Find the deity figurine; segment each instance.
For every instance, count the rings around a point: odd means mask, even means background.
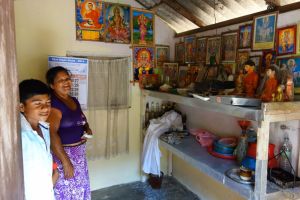
[[[271,102],[273,98],[276,94],[278,85],[278,81],[276,77],[276,72],[274,66],[272,66],[266,71],[268,79],[266,81],[264,85],[264,88],[262,93],[261,98],[263,102]]]
[[[230,94],[235,94],[239,95],[243,94],[243,84],[244,76],[243,71],[244,70],[240,69],[239,70],[238,74],[239,73],[235,80],[235,90]]]
[[[256,89],[257,89],[258,85],[258,75],[255,71],[255,63],[251,60],[249,60],[245,62],[245,67],[246,74],[244,78],[243,84],[244,86],[244,90],[246,94],[246,97],[254,97]]]

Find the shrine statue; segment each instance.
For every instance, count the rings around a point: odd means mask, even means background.
[[[274,97],[276,94],[277,93],[278,81],[276,77],[276,71],[273,65],[267,70],[266,75],[267,73],[267,79],[264,85],[264,88],[262,93],[261,98],[263,102],[269,102],[273,100],[272,96]]]
[[[249,60],[245,62],[244,66],[246,73],[246,74],[244,77],[243,83],[245,94],[246,92],[246,97],[254,97],[256,89],[257,89],[258,85],[258,75],[255,71],[255,63],[251,60]]]
[[[234,94],[239,95],[243,94],[243,84],[244,76],[243,71],[244,70],[240,69],[239,70],[238,74],[239,73],[235,80],[235,90],[230,94]]]

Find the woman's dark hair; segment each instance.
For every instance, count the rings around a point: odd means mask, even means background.
[[[47,71],[46,76],[47,84],[50,85],[54,83],[54,80],[56,76],[59,72],[64,72],[71,76],[71,72],[67,69],[61,66],[57,66],[52,68],[51,68]]]
[[[50,91],[49,87],[46,84],[39,80],[33,79],[26,79],[28,80],[23,80],[19,85],[19,92],[20,102],[23,103],[30,98],[36,95],[43,95],[45,94],[50,96]]]

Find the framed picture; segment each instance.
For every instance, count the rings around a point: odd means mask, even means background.
[[[221,50],[220,52],[221,46],[221,37],[219,36],[215,36],[207,39],[207,43],[206,60],[206,64],[218,64],[220,61],[220,56]],[[212,63],[213,62],[215,63]]]
[[[278,12],[274,12],[266,15],[254,17],[253,22],[253,31],[252,50],[259,50],[274,49],[275,37],[276,33],[277,19]]]
[[[279,66],[285,65],[283,66],[288,68],[287,69],[293,74],[294,89],[294,93],[296,94],[300,94],[300,57],[291,57],[289,58],[284,58],[278,59]]]
[[[261,55],[257,55],[255,56],[250,56],[249,59],[252,60],[255,64],[255,69],[258,74],[261,74],[262,73],[261,68],[262,61],[262,57]]]
[[[294,26],[290,26],[282,28],[278,28],[277,31],[277,51],[277,55],[294,54],[296,51],[296,39],[297,25],[292,25]]]
[[[104,41],[105,39],[105,24],[103,18],[104,20],[104,5],[103,1],[97,0],[76,0],[76,39],[78,40],[99,41]]]
[[[157,74],[140,74],[139,77],[139,85],[141,89],[157,89],[159,85],[159,75]]]
[[[230,62],[226,62],[221,64],[223,65],[226,72],[227,72],[228,76],[231,75],[233,75],[234,76],[236,72],[236,64],[235,62],[229,63]]]
[[[188,36],[190,37],[186,37],[184,38],[185,48],[185,63],[195,63],[196,59],[196,37],[194,36]]]
[[[298,50],[296,50],[297,54],[300,54],[300,23],[298,24],[297,25],[297,33],[296,34],[298,39],[296,41],[297,45],[296,49]]]
[[[237,66],[237,73],[239,70],[243,70],[244,68],[244,64],[249,58],[249,51],[238,51],[237,54],[237,62],[236,60]]]
[[[178,67],[178,63],[164,63],[163,66],[163,76],[164,74],[163,83],[165,83],[171,85],[177,84],[178,78],[178,74],[179,70]]]
[[[131,34],[130,30],[131,26],[131,12],[130,5],[117,4],[113,3],[105,3],[105,30],[106,28],[105,41],[108,42],[119,43],[123,43],[127,44],[131,42]]]
[[[196,82],[197,76],[198,78],[198,74],[199,72],[201,67],[197,65],[193,66],[190,66],[189,68],[189,72],[191,77],[191,81],[192,83]]]
[[[167,45],[157,45],[155,46],[156,56],[156,67],[161,66],[163,66],[164,61],[165,62],[169,62],[170,58],[170,50],[169,52],[170,47]]]
[[[262,62],[261,73],[265,73],[267,69],[269,69],[272,64],[275,64],[276,56],[276,51],[263,51]]]
[[[252,24],[247,24],[245,25],[239,26],[238,41],[238,48],[240,49],[251,48],[251,44],[252,28]]]
[[[187,81],[188,75],[188,68],[189,70],[188,66],[179,66],[178,79],[178,86],[179,88],[183,88],[187,86],[188,85]]]
[[[223,33],[222,36],[222,61],[225,62],[235,62],[236,58],[237,42],[237,31],[233,31],[235,32],[231,32]]]
[[[133,64],[134,80],[137,81],[139,80],[139,75],[144,74],[153,74],[154,62],[154,48],[152,47],[135,46],[134,48],[133,46]]]
[[[185,49],[184,42],[179,42],[181,43],[176,43],[175,46],[175,61],[179,63],[184,63]]]
[[[203,38],[196,38],[196,62],[199,63],[205,63],[206,61],[206,56],[207,42],[207,38],[205,37],[201,37]]]
[[[134,8],[131,9],[132,13],[131,15],[132,17],[132,32],[131,30],[132,36],[132,44],[135,45],[142,45],[153,46],[155,43],[155,37],[154,39],[155,33],[155,25],[154,27],[155,20],[155,16],[153,12],[146,10]]]

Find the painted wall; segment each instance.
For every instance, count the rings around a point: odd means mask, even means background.
[[[207,175],[200,172],[184,161],[176,157],[173,157],[173,176],[202,198],[209,200],[213,200],[224,199],[225,194],[227,199],[243,199],[236,193],[231,191],[220,183],[215,181],[207,176]],[[182,112],[187,114],[187,126],[190,128],[204,128],[220,136],[236,135],[240,135],[240,129],[236,122],[236,118],[229,116],[217,114],[199,109],[196,110],[191,107],[183,105],[176,105]],[[274,143],[278,149],[283,141],[284,133],[280,128],[280,125],[284,124],[289,128],[285,132],[288,134],[293,147],[292,152],[292,164],[300,173],[298,161],[299,163],[299,121],[290,121],[292,122],[278,123],[272,123],[270,127],[270,143]],[[278,15],[278,19],[277,28],[299,23],[300,21],[300,10],[296,10]],[[238,29],[239,25],[247,24],[243,23],[211,30],[196,34],[198,37],[204,36],[219,35],[223,32]],[[167,156],[166,151],[162,151],[163,153],[162,161],[163,165],[163,170],[166,170]],[[179,38],[176,38],[176,42],[183,41],[183,37]],[[262,53],[256,52],[252,54],[260,54]],[[216,122],[219,126],[214,126]],[[257,127],[256,122],[253,127]],[[247,22],[247,23],[251,23],[252,21]]]
[[[65,56],[67,51],[80,54],[84,54],[104,56],[131,56],[131,50],[129,45],[98,42],[76,41],[75,34],[75,0],[64,0],[63,2],[59,0],[17,0],[14,1],[15,9],[16,32],[17,46],[17,60],[19,76],[19,80],[34,78],[44,80],[45,73],[47,70],[47,56],[52,55]],[[120,155],[109,160],[99,159],[101,160],[88,161],[92,190],[114,185],[140,180],[140,90],[136,84],[132,89],[132,105],[129,115],[130,130],[129,154]],[[156,43],[161,44],[170,45],[171,49],[171,58],[173,58],[174,46],[173,31],[162,21],[157,16],[155,21],[156,33]],[[141,6],[133,0],[109,1],[111,2],[129,4],[132,6],[141,8]]]

